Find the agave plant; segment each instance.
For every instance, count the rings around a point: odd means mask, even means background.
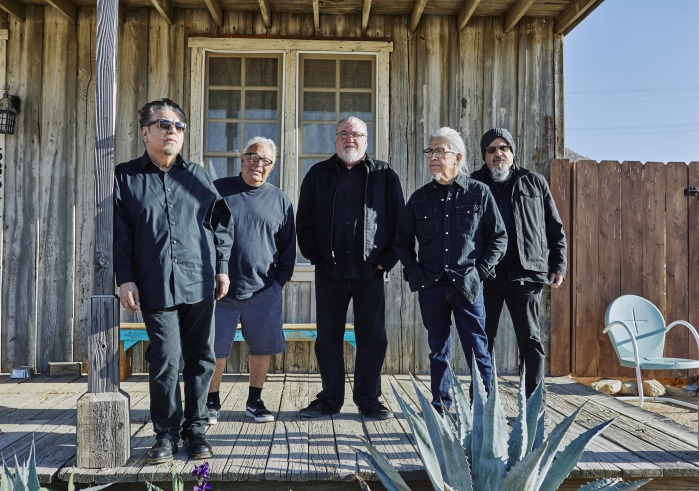
[[[411,377],[420,405],[420,413],[403,399],[394,386],[394,392],[415,439],[419,454],[434,490],[479,491],[555,491],[574,468],[587,444],[614,421],[610,420],[585,431],[563,448],[564,437],[582,409],[582,406],[560,423],[545,438],[544,431],[545,408],[543,382],[538,386],[529,399],[525,397],[524,375],[520,379],[518,393],[518,414],[510,430],[501,404],[495,368],[493,369],[492,388],[488,397],[480,376],[473,377],[473,403],[456,376],[452,374],[455,415],[446,412],[442,417],[422,393],[415,379]],[[388,491],[410,491],[409,487],[388,460],[365,439],[367,451],[357,450],[358,454],[369,464]],[[625,483],[619,479],[603,479],[585,485],[578,491],[635,490],[646,484],[649,480]],[[369,490],[368,485],[362,481],[362,489]]]

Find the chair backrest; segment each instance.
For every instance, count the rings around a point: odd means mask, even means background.
[[[615,321],[622,321],[630,327],[636,339],[640,357],[658,358],[663,356],[666,327],[662,314],[656,306],[644,298],[634,295],[623,295],[610,303],[605,314],[605,326]],[[620,359],[633,359],[633,348],[627,331],[621,325],[616,325],[607,332]]]

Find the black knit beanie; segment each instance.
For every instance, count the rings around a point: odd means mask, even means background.
[[[515,155],[515,143],[514,139],[511,134],[507,129],[503,128],[494,128],[487,131],[483,136],[480,143],[481,151],[483,160],[485,161],[485,155],[486,149],[496,138],[501,137],[506,140],[511,147],[512,154]]]

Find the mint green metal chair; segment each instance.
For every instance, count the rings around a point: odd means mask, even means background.
[[[680,370],[699,369],[699,360],[663,357],[666,333],[675,326],[680,324],[688,327],[699,347],[699,336],[695,328],[687,322],[682,320],[675,321],[666,326],[662,314],[656,306],[644,298],[634,295],[623,295],[610,303],[606,310],[604,333],[608,334],[622,366],[635,369],[638,387],[639,396],[622,397],[618,399],[634,400],[638,399],[640,408],[644,404],[644,399],[641,370]],[[665,397],[656,397],[653,401],[669,402],[697,410],[697,405]]]

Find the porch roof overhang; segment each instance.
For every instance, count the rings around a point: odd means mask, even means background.
[[[555,33],[566,35],[599,5],[604,0],[121,0],[120,5],[125,8],[154,8],[170,23],[174,23],[174,9],[207,9],[218,26],[222,24],[224,11],[247,11],[261,14],[265,26],[270,27],[272,14],[279,13],[313,14],[316,33],[320,35],[320,14],[353,14],[362,16],[362,31],[366,32],[371,15],[409,15],[411,30],[416,30],[423,15],[456,16],[458,29],[463,31],[472,17],[505,17],[505,32],[511,31],[523,17],[550,17],[555,19]],[[74,23],[77,18],[77,8],[81,6],[94,6],[97,0],[0,0],[0,7],[14,17],[24,21],[26,5],[45,5],[57,9]]]

